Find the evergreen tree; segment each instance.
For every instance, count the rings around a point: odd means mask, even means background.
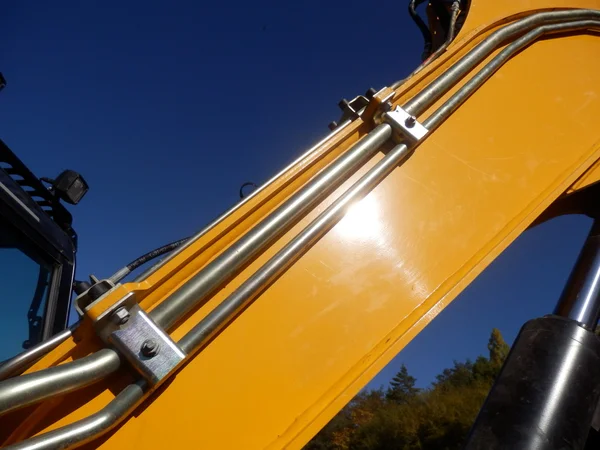
[[[421,390],[415,387],[415,378],[411,376],[403,364],[385,393],[381,390],[362,391],[326,425],[324,429],[306,446],[304,450],[458,450],[463,448],[467,434],[483,402],[509,351],[509,347],[498,330],[493,329],[488,342],[489,357],[479,356],[476,361],[454,362],[453,367],[444,370],[430,388]]]
[[[497,367],[501,367],[509,352],[510,348],[504,340],[500,332],[497,328],[493,328],[488,344],[489,355],[489,359],[492,364]]]
[[[405,402],[414,397],[414,396],[421,390],[415,387],[416,379],[408,374],[408,370],[404,364],[402,364],[399,372],[397,372],[390,382],[390,387],[386,394],[387,399],[399,403]]]

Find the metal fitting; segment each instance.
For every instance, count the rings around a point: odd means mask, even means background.
[[[154,340],[152,339],[147,339],[147,340],[143,342],[141,347],[140,350],[143,356],[149,357],[153,357],[157,355],[159,351],[160,347],[158,343]]]
[[[122,325],[128,322],[129,318],[130,318],[130,314],[125,307],[119,307],[111,316],[111,321],[116,325]]]
[[[394,137],[397,142],[404,142],[412,145],[418,142],[426,136],[429,130],[419,122],[417,120],[414,116],[402,108],[398,106],[394,110],[384,113],[383,120],[391,125],[394,130]]]

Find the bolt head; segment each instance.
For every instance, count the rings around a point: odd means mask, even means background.
[[[116,310],[111,316],[111,319],[115,325],[122,325],[128,322],[130,315],[128,311],[123,307],[121,307]]]
[[[414,116],[410,116],[412,117],[408,117],[405,121],[405,125],[409,128],[412,128],[415,124],[416,123],[416,119]]]
[[[390,100],[387,101],[381,104],[380,109],[381,107],[382,112],[388,112],[392,110],[393,106]]]
[[[152,357],[157,355],[159,351],[159,345],[156,341],[152,339],[148,339],[142,343],[140,350],[142,354],[143,355],[147,357]]]

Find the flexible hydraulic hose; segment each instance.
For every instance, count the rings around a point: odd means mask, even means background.
[[[418,14],[415,8],[426,0],[410,0],[408,7],[409,14],[419,29],[422,35],[424,42],[424,46],[422,55],[422,59],[427,59],[431,53],[432,45],[432,37],[431,32],[428,27],[423,20]]]
[[[155,249],[137,258],[111,276],[110,279],[113,283],[117,283],[130,273],[148,262],[174,250],[181,246],[190,240],[189,236],[188,238],[181,239],[170,243]]]

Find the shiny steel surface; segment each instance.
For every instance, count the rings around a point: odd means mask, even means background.
[[[555,310],[555,314],[575,320],[590,330],[595,330],[600,316],[600,222],[596,221],[587,238]]]
[[[600,13],[598,11],[596,20],[585,20],[569,21],[562,23],[541,26],[517,39],[501,51],[479,71],[463,85],[463,87],[428,117],[428,123],[435,124],[440,124],[447,116],[453,112],[480,86],[487,80],[507,61],[516,53],[540,38],[547,34],[590,29],[598,29],[600,26]]]
[[[161,329],[136,305],[129,311],[131,316],[126,324],[111,333],[108,339],[114,346],[141,375],[152,385],[156,384],[166,376],[184,359],[185,355],[173,340]],[[153,343],[156,351],[152,352],[148,350],[149,343]]]
[[[0,382],[0,415],[11,411],[60,394],[76,390],[98,381],[117,370],[120,364],[120,359],[113,349],[103,349],[91,355],[62,365],[49,368],[39,372],[35,372],[8,379]]]
[[[109,431],[118,424],[135,403],[142,398],[145,388],[145,382],[139,382],[128,386],[121,392],[105,407],[100,411],[86,418],[66,426],[4,448],[12,450],[54,450],[78,447],[88,441]]]
[[[8,360],[0,365],[0,381],[20,374],[36,362],[36,361],[73,335],[71,329],[67,329],[57,334],[49,339],[38,344]]]
[[[391,135],[391,127],[386,124],[381,124],[320,173],[264,220],[212,261],[202,270],[150,312],[150,316],[163,328],[168,329],[181,317],[198,304],[202,302],[224,283],[234,277],[253,258],[277,239],[317,204],[338,187],[355,171],[373,156]]]
[[[479,44],[475,48],[453,65],[443,74],[437,78],[405,105],[404,109],[411,114],[416,115],[420,114],[459,81],[494,50],[511,39],[536,27],[560,22],[600,18],[600,11],[574,9],[570,10],[538,13],[517,21],[500,29]]]
[[[307,227],[244,283],[229,297],[214,309],[179,342],[184,351],[190,352],[204,343],[220,330],[238,313],[261,293],[265,288],[269,284],[287,268],[301,257],[317,240],[343,217],[349,206],[369,193],[375,186],[395,169],[410,153],[406,145],[402,144],[395,147],[356,183],[338,199],[333,203]]]
[[[405,140],[412,143],[416,142],[424,138],[428,132],[427,128],[425,127],[412,116],[400,107],[398,107],[394,110],[384,114],[384,120],[392,126],[396,132],[401,134],[401,139]]]
[[[189,242],[187,242],[163,259],[138,276],[134,281],[141,281],[162,267],[171,259],[175,256],[180,253],[225,219],[229,217],[239,209],[243,205],[247,203],[250,199],[255,197],[276,180],[281,177],[297,165],[304,159],[328,141],[334,136],[340,133],[347,125],[351,123],[351,120],[346,120],[337,125],[337,127],[329,133],[322,139],[270,179],[266,182],[254,190],[235,205],[205,227],[195,235],[190,238]]]

